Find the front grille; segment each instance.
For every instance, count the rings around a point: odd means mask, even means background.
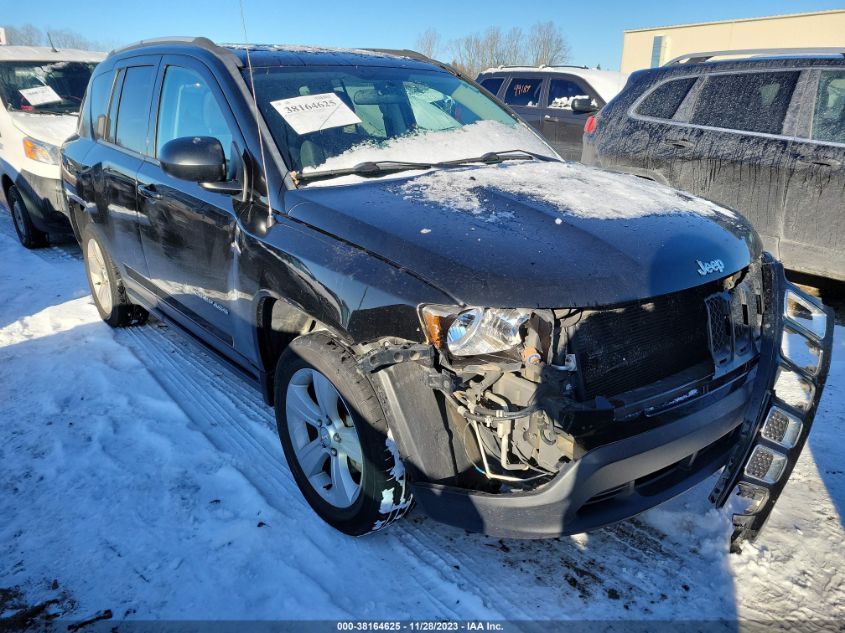
[[[761,284],[758,266],[752,266],[738,285],[729,291],[724,291],[724,282],[720,280],[674,294],[604,310],[583,310],[561,316],[559,323],[562,345],[578,359],[578,396],[585,401],[600,396],[608,398],[649,385],[699,365],[718,376],[747,360],[759,332],[762,312]]]
[[[660,380],[700,363],[710,360],[706,298],[714,292],[713,284],[706,285],[648,301],[605,310],[583,311],[576,323],[564,327],[571,351],[576,354],[581,380],[580,390],[583,399],[591,399],[597,396],[611,397]]]

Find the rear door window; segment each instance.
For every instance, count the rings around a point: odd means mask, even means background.
[[[587,98],[592,100],[593,103],[597,108],[598,104],[584,88],[574,81],[566,79],[552,79],[549,88],[548,107],[559,109],[571,109],[571,104],[574,99],[581,98]]]
[[[495,96],[501,87],[504,81],[504,77],[496,77],[492,78],[483,79],[479,84]]]
[[[105,125],[105,119],[101,126],[98,125],[101,116],[105,117],[107,114],[109,102],[115,75],[114,71],[110,71],[97,76],[92,80],[86,100],[86,107],[89,111],[92,134],[93,138],[102,138],[107,131],[107,125]]]
[[[637,110],[639,115],[663,119],[671,119],[675,114],[697,79],[691,77],[669,81],[659,86],[642,101]]]
[[[773,134],[782,133],[783,124],[800,72],[789,72],[742,73],[731,75],[712,75],[707,78],[699,96],[692,118],[691,123],[705,126]]]
[[[507,88],[504,98],[505,103],[514,106],[539,107],[543,78],[527,78],[513,77]]]
[[[814,140],[839,143],[845,143],[845,71],[821,71],[814,113],[812,136]]]
[[[141,154],[150,155],[147,140],[150,104],[156,69],[152,66],[137,66],[126,69],[117,112],[115,132],[115,143],[123,147]]]

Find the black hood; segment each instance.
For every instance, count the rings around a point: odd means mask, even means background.
[[[477,306],[543,308],[604,306],[662,295],[686,289],[739,271],[760,255],[759,239],[746,221],[734,213],[677,211],[608,219],[602,208],[601,177],[589,198],[596,206],[596,218],[582,212],[577,214],[547,198],[510,193],[489,185],[489,176],[477,190],[482,207],[474,212],[457,209],[446,201],[434,201],[414,192],[418,177],[381,179],[340,186],[311,186],[286,193],[285,206],[290,216],[366,250],[422,278],[464,304]],[[631,198],[642,197],[643,187],[654,187],[655,199],[667,200],[667,188],[628,176],[612,175],[625,188],[630,186]],[[669,201],[677,197],[677,210],[697,201],[685,194],[669,193]],[[592,186],[587,168],[579,167],[579,187]],[[567,187],[566,178],[547,183],[549,187]],[[504,178],[515,172],[502,169],[496,173]],[[616,183],[614,194],[618,205],[620,191]],[[706,211],[714,206],[703,202]],[[608,173],[590,170],[606,177]]]

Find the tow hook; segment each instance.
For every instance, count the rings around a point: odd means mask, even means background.
[[[429,345],[421,344],[392,345],[387,341],[384,346],[371,350],[360,357],[358,364],[362,371],[372,373],[384,367],[410,361],[419,363],[425,366],[432,366],[434,357],[434,348]]]

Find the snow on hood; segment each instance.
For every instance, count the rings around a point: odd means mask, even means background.
[[[62,145],[66,139],[76,132],[77,127],[78,115],[72,114],[40,114],[21,112],[10,112],[9,114],[16,127],[29,137],[58,146]]]
[[[556,155],[552,149],[524,124],[520,123],[512,126],[495,121],[485,120],[461,127],[446,130],[419,132],[394,138],[382,143],[366,142],[353,147],[342,154],[329,158],[317,167],[303,169],[303,174],[319,171],[349,168],[363,162],[378,161],[425,162],[439,162],[476,157],[492,151],[523,150],[552,157]]]
[[[407,199],[419,199],[440,206],[468,212],[481,216],[485,214],[485,190],[494,190],[544,203],[566,214],[588,219],[629,219],[657,215],[689,213],[710,217],[722,215],[734,218],[736,214],[716,204],[639,177],[605,171],[575,163],[553,162],[540,163],[531,161],[463,169],[447,169],[435,171],[409,180],[399,187]]]

